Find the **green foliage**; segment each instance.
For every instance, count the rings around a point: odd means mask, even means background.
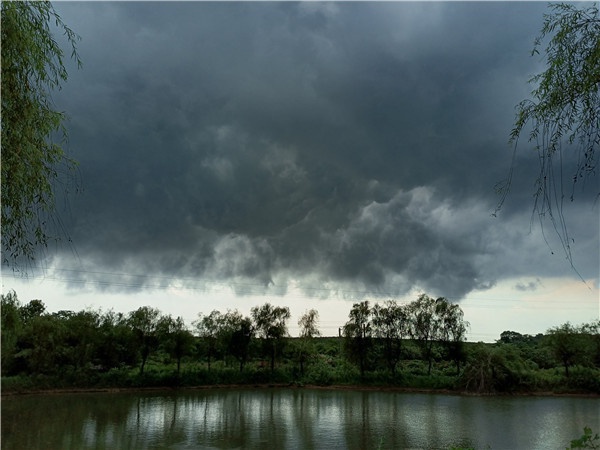
[[[319,357],[310,367],[304,375],[303,373],[302,381],[308,384],[324,386],[328,386],[333,384],[336,379],[334,372],[334,368],[324,360]]]
[[[161,341],[161,347],[166,350],[169,355],[177,360],[177,374],[179,377],[182,358],[191,353],[194,342],[194,337],[187,328],[182,317],[178,317],[174,319],[170,315],[163,316],[159,322],[159,326]]]
[[[318,328],[318,323],[319,315],[317,311],[312,309],[304,313],[299,320],[298,324],[300,328],[300,337],[309,339],[320,336],[320,332]]]
[[[465,390],[480,393],[509,392],[516,390],[521,386],[521,377],[524,371],[524,363],[514,348],[505,346],[491,346],[480,344],[471,350],[465,370],[461,377],[461,384]]]
[[[373,344],[372,337],[372,323],[370,319],[372,311],[367,300],[362,302],[354,304],[349,314],[349,320],[344,326],[345,348],[349,358],[358,364],[360,371],[361,377],[363,377],[368,366]]]
[[[271,364],[270,365],[272,374],[275,368],[275,360],[277,355],[284,343],[283,338],[288,335],[287,326],[287,321],[290,317],[290,311],[288,307],[275,307],[266,302],[264,305],[251,308],[251,316],[253,321],[254,329],[258,337],[262,339],[263,345],[264,353],[270,357]]]
[[[104,370],[108,370],[136,364],[138,354],[133,332],[129,325],[126,317],[121,313],[115,313],[111,310],[106,313],[100,315],[95,339],[96,347],[96,352],[91,361]]]
[[[47,374],[50,375],[56,372],[57,367],[63,365],[66,361],[66,346],[62,345],[67,331],[65,322],[54,316],[48,315],[39,315],[28,322],[19,338],[18,344],[19,350],[14,359],[21,360],[20,366],[31,373]]]
[[[228,315],[229,331],[227,344],[229,353],[236,358],[239,363],[239,371],[242,372],[250,354],[250,347],[254,334],[251,321],[249,318],[243,316],[237,312]]]
[[[433,360],[436,356],[436,346],[440,344],[444,346],[449,355],[455,362],[457,369],[457,375],[460,371],[460,362],[464,359],[463,344],[466,338],[466,332],[469,325],[464,319],[463,311],[458,305],[450,303],[444,298],[434,299],[422,293],[417,300],[407,305],[407,315],[410,326],[410,333],[421,350],[423,358],[428,361],[428,374],[431,373]]]
[[[540,168],[537,176],[534,209],[541,217],[549,216],[554,224],[569,259],[571,258],[568,233],[562,213],[563,192],[561,179],[556,179],[563,170],[556,170],[555,159],[562,166],[562,147],[574,148],[577,153],[576,170],[572,173],[573,189],[577,182],[596,173],[600,140],[600,21],[596,4],[582,8],[570,3],[549,4],[551,12],[545,15],[541,31],[534,43],[532,55],[537,55],[543,50],[546,58],[546,70],[532,77],[529,82],[535,86],[532,92],[533,99],[527,99],[518,104],[515,125],[511,133],[511,142],[516,143],[525,130],[530,126],[529,141],[534,143],[539,156]],[[498,189],[503,196],[497,209],[500,209],[510,188],[513,167],[506,183]]]
[[[164,327],[161,327],[161,315],[159,310],[148,306],[145,306],[129,313],[128,320],[128,324],[132,331],[134,336],[136,345],[139,350],[141,360],[140,371],[140,375],[143,375],[146,362],[151,353],[158,348],[160,342],[160,338],[164,333]]]
[[[314,354],[315,350],[314,339],[320,336],[320,332],[318,328],[318,320],[319,316],[317,310],[311,309],[303,314],[298,321],[298,324],[300,328],[300,338],[294,347],[294,355],[300,366],[300,374],[304,375],[306,362],[307,363]]]
[[[572,449],[586,448],[589,449],[600,449],[600,435],[597,433],[593,435],[592,429],[586,426],[584,429],[584,433],[579,439],[575,439],[571,441],[570,447],[567,447],[567,450]]]
[[[570,325],[554,328],[577,336],[580,349],[579,358],[571,367],[567,378],[559,361],[550,358],[549,367],[543,368],[531,358],[540,358],[540,352],[549,352],[553,334],[515,340],[508,343],[502,340],[495,344],[463,343],[467,362],[459,377],[456,373],[455,362],[443,341],[433,340],[431,357],[435,365],[423,354],[418,339],[400,339],[394,326],[409,327],[411,322],[408,314],[398,323],[392,314],[397,306],[392,302],[371,308],[366,301],[352,306],[344,337],[282,337],[277,368],[270,367],[264,356],[265,333],[256,338],[251,320],[235,310],[201,317],[198,337],[190,333],[181,317],[174,319],[151,307],[143,307],[128,314],[90,310],[46,312],[43,302],[35,300],[23,305],[12,291],[1,297],[2,303],[2,388],[8,390],[85,387],[89,388],[217,385],[222,384],[341,385],[390,386],[403,388],[461,390],[485,393],[496,392],[531,392],[600,393],[600,369],[594,364],[598,327],[596,322],[575,327]],[[350,339],[367,339],[369,343],[362,372],[356,357],[349,352]],[[217,329],[215,350],[210,361],[207,357],[207,346],[197,346],[214,333],[205,331],[203,317],[209,317]],[[390,370],[386,345],[389,335],[399,340],[400,358],[395,371]],[[443,327],[443,302],[437,299],[434,317]],[[272,332],[274,320],[263,331]],[[284,314],[279,319],[284,327],[287,319]],[[318,330],[314,322],[311,334],[316,335]]]
[[[565,370],[565,376],[569,378],[569,368],[578,363],[583,362],[584,356],[584,336],[578,329],[567,322],[561,326],[552,328],[547,331],[548,339],[548,345],[554,354],[556,358],[563,366]]]
[[[219,345],[222,345],[224,335],[226,331],[226,317],[221,314],[219,310],[214,310],[207,316],[200,314],[199,313],[198,320],[193,323],[195,327],[197,334],[205,344],[208,361],[208,369],[210,372],[211,362],[212,358],[217,354]]]
[[[0,309],[1,316],[0,339],[1,348],[0,352],[1,362],[1,366],[4,371],[13,369],[14,363],[14,358],[18,336],[22,331],[22,318],[20,312],[21,305],[18,299],[17,294],[13,291],[9,291],[6,295],[2,295]]]
[[[408,314],[405,307],[398,306],[396,302],[389,301],[383,306],[376,304],[372,309],[373,318],[372,320],[375,337],[382,342],[383,352],[387,367],[393,376],[396,372],[396,367],[402,356],[402,342],[409,331],[409,325]]]
[[[2,147],[1,156],[1,207],[3,262],[15,265],[20,258],[33,259],[39,246],[46,246],[50,237],[48,233],[48,220],[54,220],[54,182],[60,177],[63,165],[69,173],[75,166],[74,160],[67,158],[61,146],[51,140],[58,130],[65,141],[66,133],[63,125],[64,113],[54,110],[51,97],[51,91],[59,88],[68,75],[64,65],[63,52],[54,37],[50,27],[52,22],[65,35],[72,48],[72,57],[80,64],[76,49],[77,35],[63,23],[49,1],[3,1],[1,5],[1,74]]]
[[[600,394],[600,370],[594,368],[577,366],[573,369],[570,375],[564,384],[574,391],[588,391]]]
[[[19,312],[24,323],[26,324],[30,322],[36,318],[40,316],[45,312],[46,308],[44,304],[41,300],[31,300],[30,302],[20,308]]]
[[[595,336],[588,331],[596,329],[588,324],[577,327],[567,324],[549,329],[547,335],[512,340],[507,343],[501,339],[496,345],[484,344],[476,344],[470,347],[467,365],[460,379],[460,386],[469,391],[482,392],[550,392],[571,393],[580,392],[597,393],[600,386],[600,371],[592,362],[595,350],[594,341]],[[562,359],[553,355],[563,347],[569,359],[569,371],[565,370]],[[535,362],[545,360],[543,365]],[[553,346],[561,345],[553,350]]]
[[[437,319],[439,324],[438,339],[445,348],[449,356],[456,363],[456,375],[460,375],[460,364],[463,360],[465,356],[464,351],[464,342],[466,339],[466,333],[470,323],[464,320],[464,314],[462,310],[458,305],[449,302],[444,298],[436,300],[436,311]]]
[[[584,352],[586,359],[586,363],[600,369],[600,319],[596,319],[595,321],[588,323],[582,324],[579,329],[582,337],[582,344],[584,347]]]

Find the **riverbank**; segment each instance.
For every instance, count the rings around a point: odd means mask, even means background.
[[[562,367],[552,366],[544,367],[538,354],[538,362],[521,356],[516,351],[526,351],[511,344],[486,345],[482,344],[465,345],[465,361],[458,366],[452,361],[439,356],[431,364],[419,357],[419,350],[410,342],[405,342],[406,357],[391,370],[371,362],[362,373],[343,350],[344,341],[340,338],[319,338],[308,356],[300,358],[298,341],[289,341],[273,369],[267,361],[258,358],[248,359],[241,369],[237,362],[227,358],[207,360],[186,358],[177,365],[168,354],[158,352],[142,366],[131,364],[108,368],[100,365],[66,366],[59,370],[48,370],[44,374],[24,370],[1,378],[0,392],[3,396],[34,393],[150,391],[154,390],[242,388],[253,387],[310,387],[318,389],[379,390],[410,392],[441,393],[455,395],[498,395],[573,396],[596,397],[600,396],[600,369],[589,364],[570,366],[568,372]],[[256,348],[253,353],[258,355],[260,349]]]
[[[600,398],[600,394],[581,392],[564,392],[540,391],[505,393],[480,393],[447,389],[431,389],[410,387],[390,386],[346,385],[332,385],[328,386],[318,385],[307,385],[295,383],[288,384],[282,383],[264,383],[260,384],[221,384],[177,387],[163,386],[141,387],[114,387],[92,388],[68,388],[34,389],[11,391],[0,390],[1,397],[9,397],[25,395],[49,395],[99,393],[105,393],[110,394],[114,393],[155,392],[181,392],[197,390],[248,389],[302,389],[338,391],[366,391],[435,394],[482,397],[491,396],[552,397],[596,398]]]

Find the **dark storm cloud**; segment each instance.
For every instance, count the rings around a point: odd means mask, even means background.
[[[154,277],[227,282],[282,294],[291,279],[305,289],[354,289],[396,296],[416,287],[459,298],[474,289],[484,289],[506,276],[542,276],[568,270],[562,261],[553,264],[540,257],[547,250],[542,239],[533,246],[525,243],[532,197],[516,195],[504,218],[492,220],[494,183],[506,175],[511,152],[506,143],[516,103],[528,94],[527,80],[540,66],[528,53],[546,7],[540,4],[376,3],[63,3],[57,6],[65,21],[83,36],[80,48],[84,69],[74,72],[56,100],[69,115],[70,147],[80,163],[84,192],[71,200],[72,220],[69,226],[80,259],[91,280],[97,271],[144,274],[149,278],[123,286],[141,287]],[[589,225],[574,228],[597,248],[597,217],[584,208],[576,220],[587,220]],[[533,190],[525,175],[515,180],[515,192]],[[588,276],[597,276],[597,261],[592,262]],[[524,156],[522,165],[530,168],[531,159]]]

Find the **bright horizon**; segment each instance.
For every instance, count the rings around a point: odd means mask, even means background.
[[[193,330],[192,322],[197,319],[199,313],[208,314],[214,310],[224,311],[236,309],[248,317],[251,308],[268,302],[274,305],[289,307],[291,312],[288,328],[291,336],[298,336],[298,320],[303,313],[310,309],[316,309],[319,313],[319,330],[323,336],[338,336],[338,330],[347,320],[352,304],[358,301],[369,300],[371,305],[390,299],[402,304],[416,300],[419,292],[399,298],[379,298],[367,295],[353,300],[336,296],[324,299],[307,297],[296,288],[284,296],[272,295],[236,295],[229,286],[222,285],[211,289],[170,287],[135,293],[97,293],[93,288],[81,289],[74,287],[66,289],[62,281],[32,276],[27,282],[11,274],[7,276],[5,271],[3,275],[3,295],[11,290],[15,291],[21,303],[36,299],[43,300],[49,313],[65,310],[79,311],[87,309],[127,313],[143,306],[157,308],[164,314],[183,317],[186,324]],[[538,287],[534,290],[527,279],[507,280],[489,291],[476,292],[459,301],[449,298],[452,303],[458,303],[464,313],[464,319],[471,324],[466,337],[468,342],[494,342],[500,338],[500,333],[507,330],[533,335],[544,333],[550,328],[569,322],[574,325],[591,322],[600,316],[599,292],[597,287],[591,287],[592,280],[583,281],[565,278],[559,279],[538,280],[534,282]],[[528,285],[531,290],[524,290]]]

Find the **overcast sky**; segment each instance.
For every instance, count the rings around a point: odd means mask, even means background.
[[[598,176],[565,207],[575,265],[586,285],[571,268],[549,222],[531,221],[537,159],[525,138],[519,144],[512,192],[498,217],[491,217],[499,200],[493,187],[508,174],[512,152],[508,142],[517,103],[530,95],[529,77],[543,69],[543,57],[529,55],[548,6],[544,3],[321,3],[71,2],[54,4],[65,23],[82,37],[78,50],[84,66],[78,72],[70,62],[70,79],[54,97],[56,105],[68,115],[69,151],[79,163],[81,191],[59,201],[59,212],[74,246],[51,248],[26,280],[16,278],[4,267],[3,292],[14,288],[22,301],[40,297],[52,309],[92,306],[129,311],[145,303],[173,314],[196,312],[256,305],[265,301],[287,305],[301,313],[308,306],[321,310],[322,320],[335,328],[345,322],[353,300],[413,299],[421,292],[462,302],[475,330],[539,332],[568,320],[577,323],[598,319],[599,233]],[[523,307],[540,322],[521,324]],[[566,157],[565,186],[568,190],[573,164]],[[532,298],[537,302],[534,309],[525,307]]]

